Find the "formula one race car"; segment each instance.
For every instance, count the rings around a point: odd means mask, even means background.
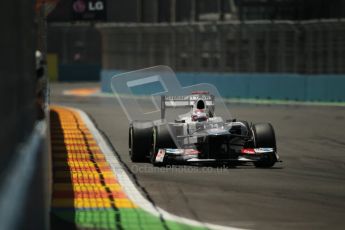
[[[246,121],[240,121],[235,119],[223,121],[223,118],[215,116],[215,103],[214,96],[202,91],[199,91],[187,96],[161,96],[161,121],[132,121],[129,128],[129,154],[133,162],[141,162],[149,160],[153,165],[158,166],[177,163],[189,164],[194,163],[210,163],[243,164],[249,162],[253,162],[256,167],[261,167],[265,168],[272,167],[279,159],[277,153],[276,141],[274,130],[271,124],[267,123],[250,124]],[[181,115],[173,122],[167,122],[165,118],[167,108],[189,108],[190,111]]]

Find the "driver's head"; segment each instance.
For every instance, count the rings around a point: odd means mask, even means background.
[[[192,114],[192,121],[200,122],[207,121],[208,119],[208,117],[204,110],[196,109],[198,110],[195,110]]]

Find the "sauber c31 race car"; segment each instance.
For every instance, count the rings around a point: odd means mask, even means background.
[[[216,116],[215,111],[215,101],[214,96],[202,91],[198,91],[186,96],[161,96],[161,120],[157,121],[131,121],[129,128],[129,151],[130,157],[133,162],[140,162],[149,161],[155,166],[163,166],[167,164],[175,164],[179,163],[188,164],[213,163],[236,165],[252,162],[257,167],[268,168],[273,166],[279,159],[277,152],[276,142],[274,129],[270,123],[262,123],[254,124],[234,119],[224,121],[221,117]],[[179,116],[175,121],[171,122],[166,121],[165,117],[167,108],[188,108],[190,111]]]

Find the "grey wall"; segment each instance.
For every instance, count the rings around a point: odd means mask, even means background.
[[[38,26],[43,24],[38,22],[43,19],[35,18],[34,1],[11,0],[1,2],[0,25],[1,30],[0,41],[0,112],[0,210],[0,229],[44,229],[48,227],[49,188],[49,165],[47,145],[46,119],[38,120],[36,100],[37,81],[35,63],[35,51],[39,40],[37,34]]]
[[[12,156],[17,144],[24,140],[31,132],[35,119],[34,101],[36,77],[35,75],[34,54],[35,49],[34,12],[27,9],[33,9],[32,1],[20,1],[6,1],[1,4],[0,25],[2,32],[0,39],[1,48],[0,57],[0,74],[1,78],[0,91],[0,106],[1,110],[0,115],[0,145],[2,150],[0,154],[0,175],[5,170],[8,163]]]

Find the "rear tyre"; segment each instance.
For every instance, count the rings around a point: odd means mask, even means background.
[[[159,149],[162,148],[176,148],[176,146],[173,139],[170,134],[168,126],[168,124],[163,124],[153,127],[152,138],[152,147],[151,151],[150,158],[151,163],[155,166],[161,166],[166,165],[163,163],[159,163],[155,162],[156,157]]]
[[[134,121],[130,124],[129,131],[129,142],[128,140],[129,148],[129,153],[130,157],[133,162],[143,162],[147,161],[147,157],[150,153],[150,149],[152,148],[152,133],[153,123],[150,121]]]
[[[252,127],[253,132],[254,136],[254,142],[255,148],[261,148],[263,147],[268,148],[272,148],[274,149],[274,153],[265,154],[263,158],[260,161],[254,162],[254,165],[259,168],[268,168],[273,166],[277,161],[276,155],[275,153],[277,149],[276,146],[276,142],[274,129],[270,123],[260,123],[258,124],[254,124]]]

